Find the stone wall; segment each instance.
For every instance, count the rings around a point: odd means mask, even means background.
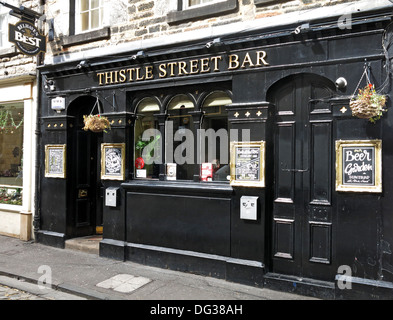
[[[46,4],[46,14],[48,19],[54,18],[55,40],[48,44],[48,54],[58,55],[82,51],[89,49],[116,45],[128,42],[134,42],[153,38],[182,33],[189,31],[198,30],[240,22],[252,21],[256,19],[262,19],[287,13],[326,6],[330,6],[349,1],[345,0],[305,0],[283,1],[247,0],[238,0],[237,9],[225,14],[176,23],[168,23],[167,15],[171,11],[176,11],[178,1],[172,0],[120,0],[114,1],[104,0],[104,25],[110,27],[110,35],[109,39],[102,40],[64,47],[62,39],[69,35],[69,1],[49,0]]]

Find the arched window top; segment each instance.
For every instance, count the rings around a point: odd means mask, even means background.
[[[179,94],[181,95],[177,95],[171,99],[168,105],[168,110],[190,109],[194,108],[194,104],[187,95],[183,94]]]
[[[232,99],[231,98],[226,92],[220,91],[217,91],[210,93],[205,99],[202,106],[203,108],[208,107],[224,106],[232,103]]]
[[[136,110],[137,113],[152,112],[156,112],[160,111],[160,108],[158,102],[154,98],[150,97],[145,97],[147,98],[143,98],[138,104]]]

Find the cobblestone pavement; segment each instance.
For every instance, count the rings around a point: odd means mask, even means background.
[[[13,288],[11,288],[7,286],[0,285],[0,301],[3,300],[47,300],[47,299],[40,297],[37,296],[30,293],[24,292],[24,291]]]

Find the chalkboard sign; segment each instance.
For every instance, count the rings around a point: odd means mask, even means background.
[[[264,176],[265,164],[265,141],[260,141],[258,142],[231,142],[231,179],[230,181],[231,185],[257,187],[265,187],[265,180]]]
[[[125,158],[124,160],[125,154],[125,143],[113,144],[105,143],[101,145],[101,180],[124,180]]]
[[[368,140],[364,141],[336,141],[336,191],[342,191],[369,192],[382,192],[381,173],[381,140]]]

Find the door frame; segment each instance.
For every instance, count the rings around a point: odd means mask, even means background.
[[[334,171],[334,124],[330,101],[333,97],[336,89],[334,83],[328,79],[317,74],[301,73],[288,76],[274,83],[267,92],[267,100],[274,105],[272,147],[274,160],[270,162],[274,167],[270,171],[272,183],[269,202],[271,202],[271,214],[268,220],[271,238],[269,242],[269,271],[300,277],[313,278],[333,281],[336,273],[334,257],[334,230],[333,217],[335,198],[333,187]],[[283,198],[281,203],[275,203],[278,184],[276,173],[282,164],[278,163],[277,148],[278,131],[280,125],[294,136],[290,136],[293,150],[287,154],[292,157],[294,166],[290,168],[280,168],[288,171],[294,193],[287,199]],[[328,145],[325,151],[326,162],[329,166],[324,174],[325,182],[324,186],[328,199],[317,199],[314,187],[317,167],[315,160],[317,150],[322,150],[316,143],[324,140]],[[287,94],[292,95],[293,104],[288,110],[280,111],[275,102],[281,90],[288,90]],[[317,97],[318,89],[323,93],[323,87],[329,92],[328,96]],[[276,211],[282,205],[282,214],[278,215]],[[279,252],[279,246],[283,246],[287,251]],[[292,209],[290,204],[292,200]]]
[[[68,203],[67,210],[67,238],[95,235],[102,225],[102,205],[103,199],[102,188],[100,180],[101,153],[100,146],[103,141],[103,134],[83,130],[83,115],[94,114],[98,112],[98,107],[93,110],[98,98],[88,95],[81,95],[71,101],[67,110],[67,116],[73,118],[73,125],[67,128],[68,135],[67,166]],[[81,134],[86,137],[85,141],[87,153],[85,158],[87,169],[86,181],[80,183],[78,175],[80,158],[78,154],[79,143],[78,138]],[[85,201],[86,210],[87,209],[85,221],[81,222],[79,219],[78,212],[82,207],[81,203]]]

